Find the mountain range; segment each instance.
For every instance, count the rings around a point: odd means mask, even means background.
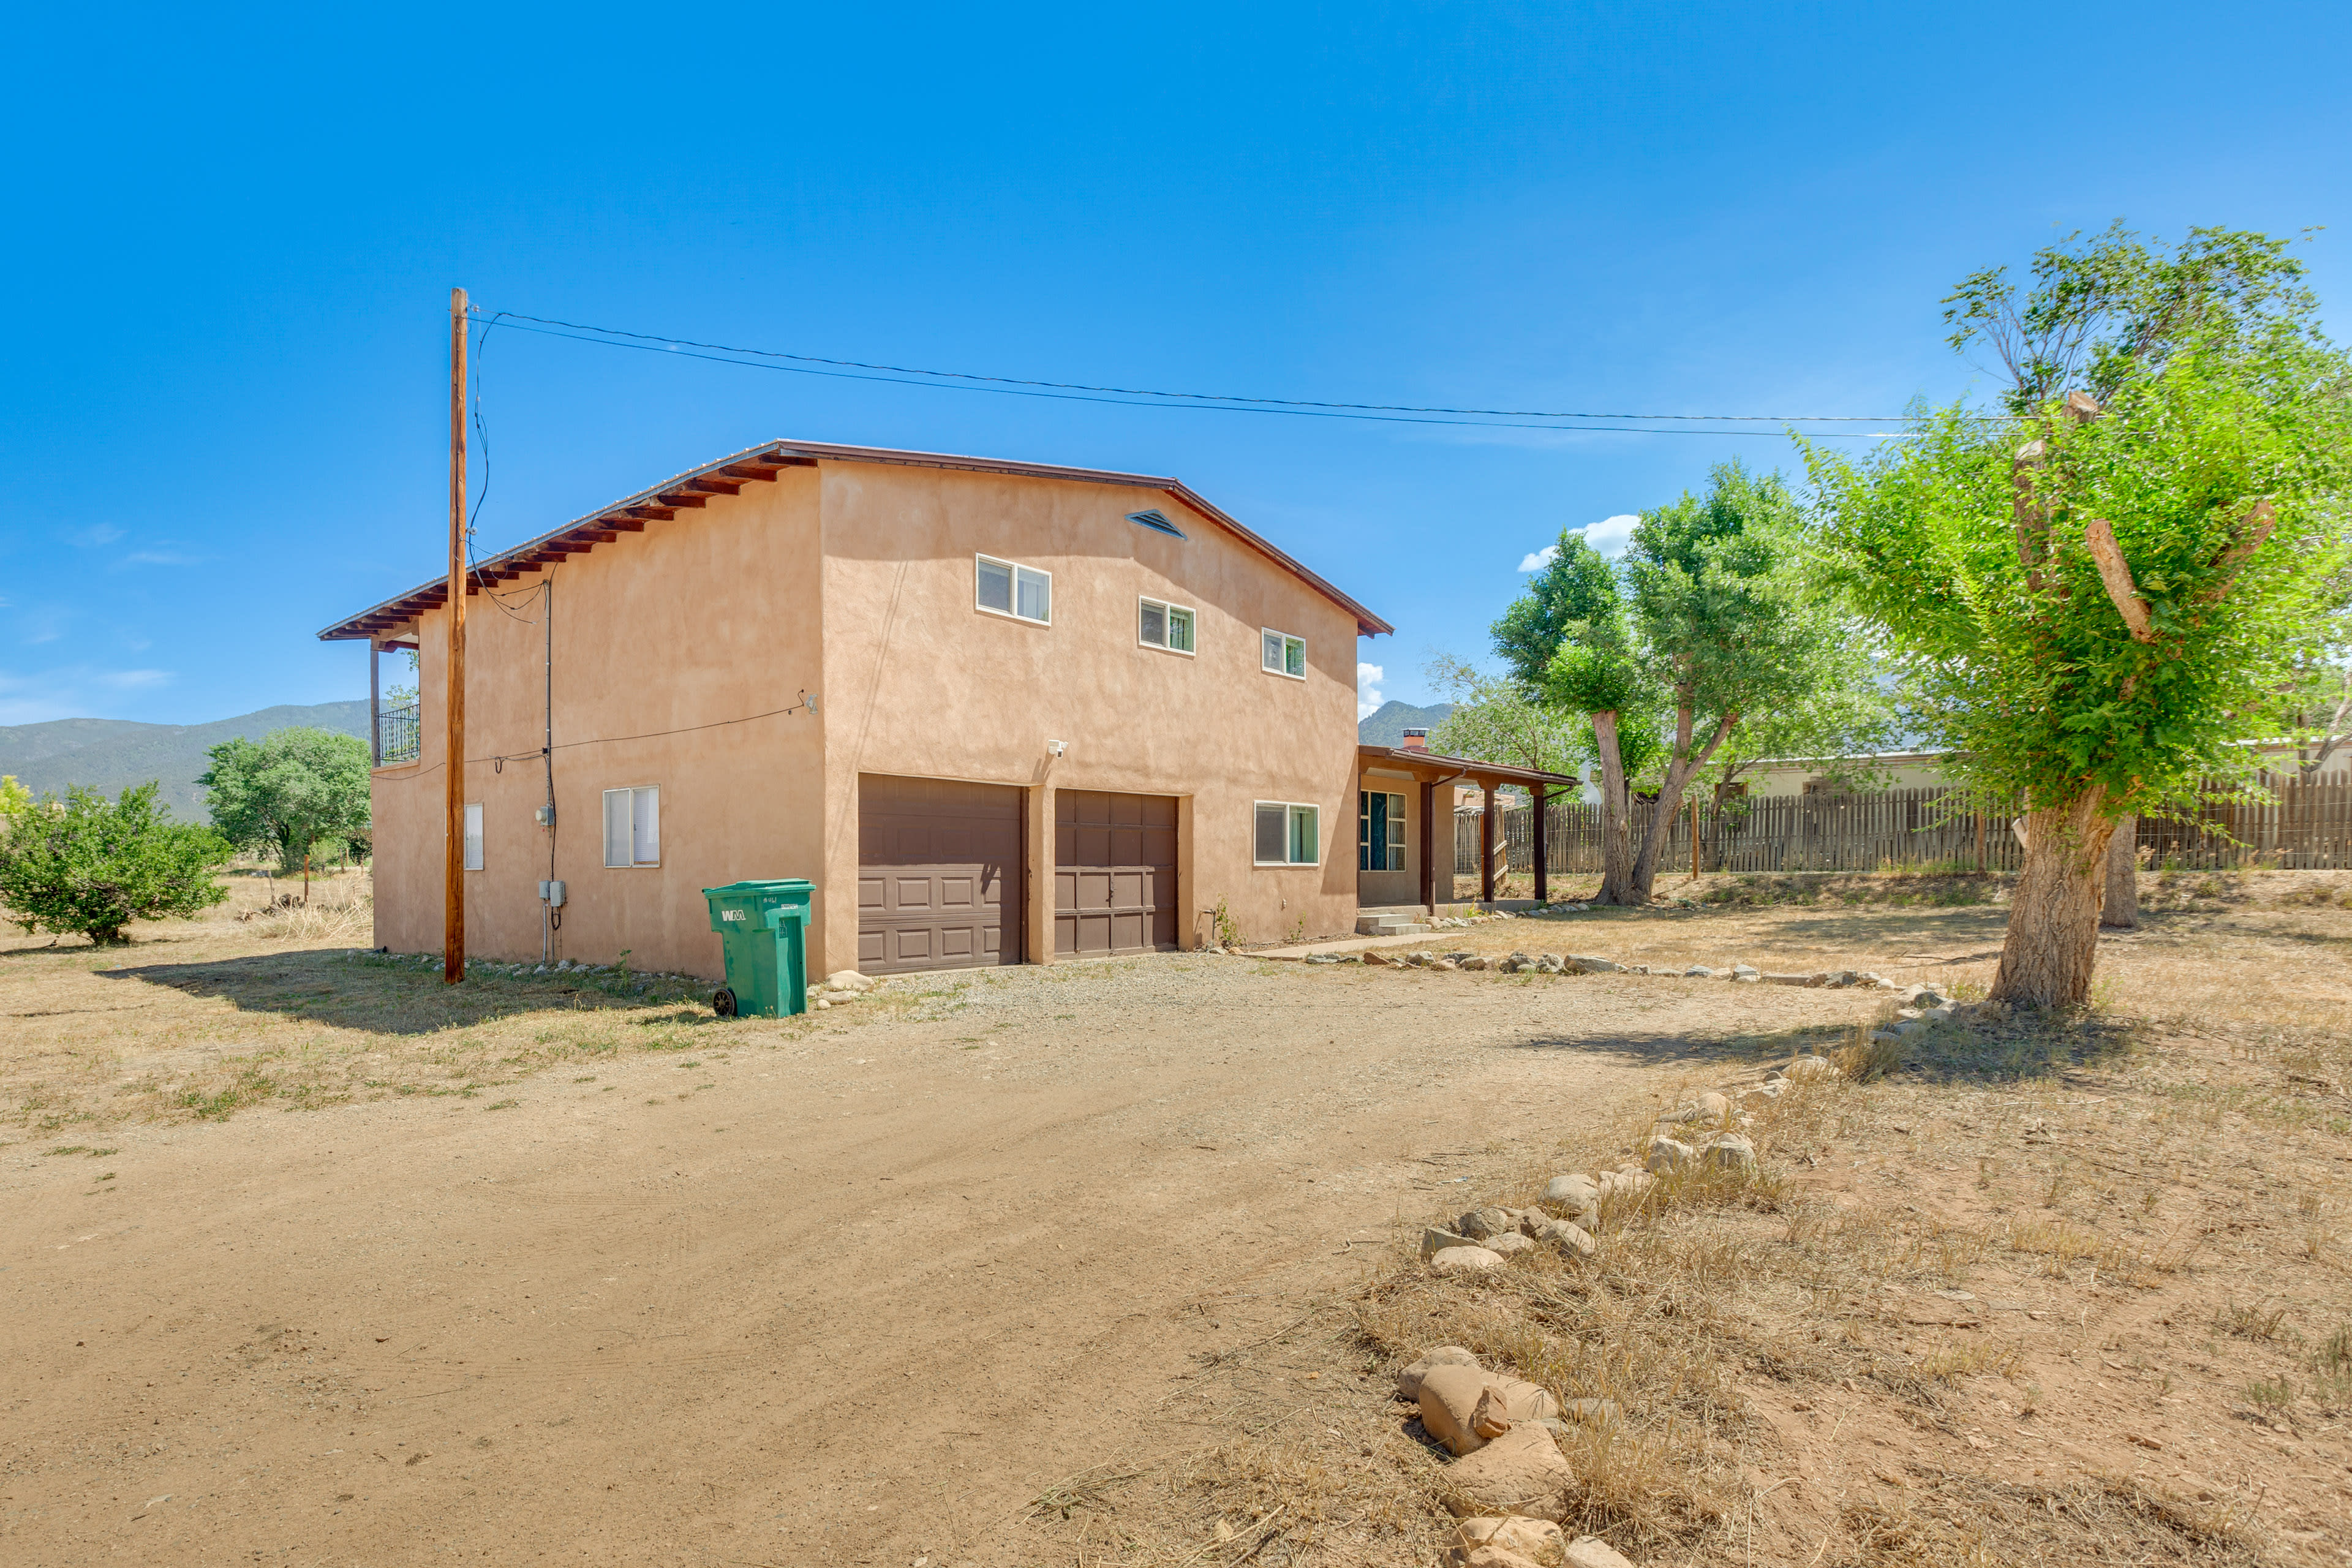
[[[1415,707],[1392,699],[1359,722],[1360,743],[1395,747],[1401,743],[1403,731],[1408,728],[1433,729],[1453,711],[1454,704],[1441,703],[1424,707]]]
[[[13,775],[36,793],[62,794],[68,785],[84,785],[110,795],[152,779],[159,782],[158,798],[181,821],[203,822],[209,818],[196,778],[209,769],[208,749],[236,736],[257,740],[272,731],[299,725],[338,731],[366,739],[369,706],[364,700],[303,706],[281,705],[205,724],[173,725],[80,718],[0,728],[0,775]]]

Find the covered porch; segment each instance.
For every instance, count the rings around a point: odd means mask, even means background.
[[[1502,863],[1498,787],[1512,784],[1530,795],[1539,822],[1547,801],[1564,791],[1573,799],[1582,789],[1577,777],[1434,753],[1420,746],[1359,745],[1358,867],[1359,928],[1410,930],[1412,917],[1426,918],[1457,902],[1454,806],[1465,795],[1481,807],[1476,901],[1492,904]],[[1542,834],[1535,835],[1533,874],[1535,897],[1539,903],[1549,898],[1549,873]]]

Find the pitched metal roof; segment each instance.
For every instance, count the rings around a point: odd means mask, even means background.
[[[785,468],[836,461],[943,468],[1131,487],[1162,492],[1231,534],[1353,616],[1362,636],[1393,633],[1392,626],[1173,478],[966,456],[793,440],[769,441],[691,469],[476,563],[468,594],[615,541],[622,532],[642,532],[647,521],[671,521],[680,510],[701,508],[715,494],[736,494],[747,483],[772,481]],[[352,640],[374,637],[447,602],[446,579],[436,579],[331,625],[317,634],[323,640]]]

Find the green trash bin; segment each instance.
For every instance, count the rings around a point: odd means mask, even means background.
[[[712,995],[714,1010],[719,1016],[796,1016],[807,1011],[805,945],[814,884],[804,879],[746,880],[705,889],[713,931],[722,937],[726,984]]]

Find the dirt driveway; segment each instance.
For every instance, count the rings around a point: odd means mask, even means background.
[[[1307,1300],[1360,1279],[1379,1243],[1443,1205],[1452,1173],[1505,1145],[1528,1146],[1717,1039],[1866,1016],[1872,996],[1630,976],[1555,981],[1177,956],[961,977],[898,1011],[693,1028],[689,1047],[543,1068],[492,1091],[243,1110],[227,1118],[10,1132],[0,1154],[0,1383],[7,1415],[0,1554],[12,1563],[517,1562],[991,1564],[1033,1560],[1045,1544],[1024,1511],[1055,1479],[1108,1461],[1142,1461],[1214,1434],[1214,1414],[1172,1424],[1169,1399],[1211,1357],[1276,1332]],[[130,1005],[151,1039],[235,1037],[263,1009],[173,967],[160,977],[11,953],[0,977],[11,1025]],[[84,1036],[57,1035],[57,1060],[90,1050]],[[1593,932],[1544,944],[1609,951]]]

